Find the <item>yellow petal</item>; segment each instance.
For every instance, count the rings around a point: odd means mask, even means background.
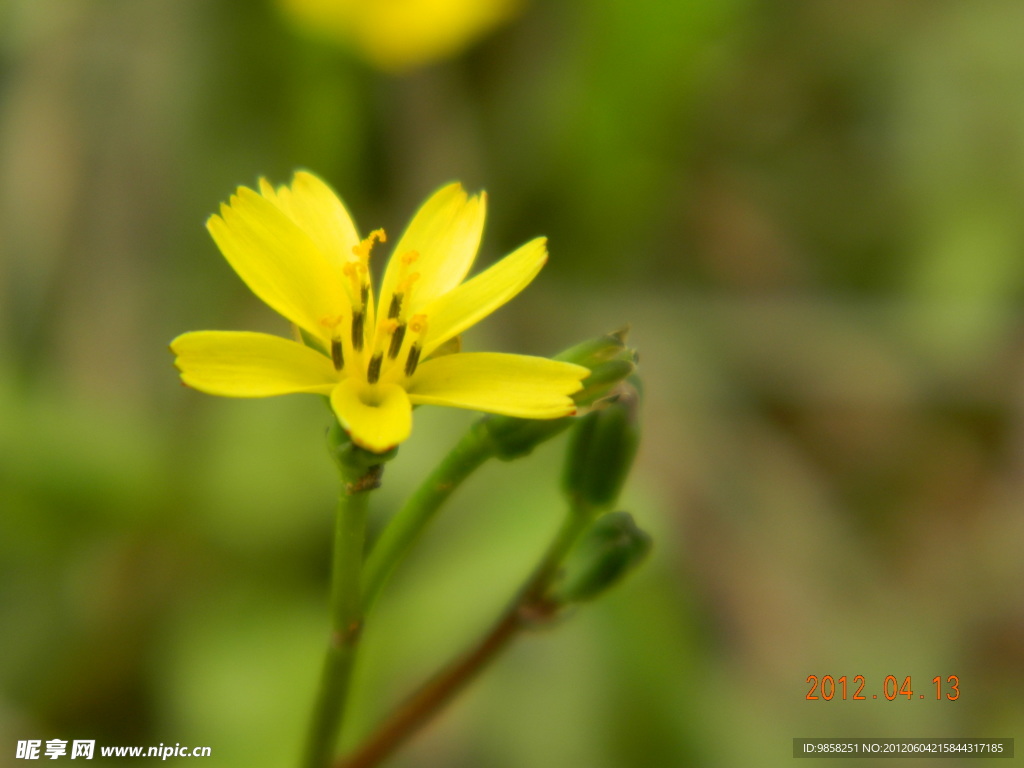
[[[507,19],[521,2],[516,0],[407,0],[401,3],[389,2],[362,2],[356,4],[363,12],[357,22],[356,39],[369,61],[384,69],[398,71],[455,54],[471,40]]]
[[[482,236],[486,205],[486,195],[468,197],[460,184],[453,183],[435,192],[418,211],[392,252],[382,286],[380,308],[382,312],[387,312],[393,292],[400,277],[402,257],[411,252],[419,254],[417,259],[407,271],[419,273],[419,277],[413,285],[412,302],[406,305],[407,314],[413,314],[462,282],[472,265]]]
[[[209,394],[234,397],[261,397],[300,392],[329,394],[338,381],[338,375],[327,357],[297,342],[271,335],[248,332],[201,331],[182,334],[171,343],[171,349],[177,356],[175,361],[184,384]]]
[[[341,200],[325,182],[309,172],[300,171],[295,173],[292,185],[279,188],[275,195],[272,190],[261,189],[262,195],[275,202],[310,238],[320,251],[336,268],[341,279],[341,268],[352,258],[354,246],[359,245],[360,239],[351,217]]]
[[[522,246],[489,268],[438,299],[424,311],[428,319],[428,329],[423,344],[424,358],[447,340],[475,324],[510,300],[533,280],[547,260],[546,238],[538,238]]]
[[[348,311],[349,305],[346,295],[334,269],[307,234],[273,202],[246,188],[240,187],[229,203],[221,206],[221,214],[210,216],[207,227],[225,257],[236,272],[255,294],[276,311],[310,333],[321,338],[329,336],[321,321],[334,318]]]
[[[282,202],[279,200],[277,192],[269,182],[265,178],[261,177],[258,182],[260,194],[265,198],[284,210]]]
[[[496,353],[460,353],[432,359],[420,365],[407,388],[412,403],[445,405],[526,418],[554,418],[571,414],[576,410],[570,395],[582,389],[581,380],[590,373],[587,368],[546,358]]]
[[[399,385],[387,383],[370,384],[355,378],[349,378],[340,383],[331,394],[331,405],[340,422],[349,434],[354,443],[372,452],[384,453],[406,439],[411,432],[412,420],[412,408],[406,392]]]
[[[372,64],[386,70],[398,72],[455,55],[471,42],[505,21],[523,6],[522,0],[390,0],[278,0],[298,25],[305,26],[311,34],[352,47]]]

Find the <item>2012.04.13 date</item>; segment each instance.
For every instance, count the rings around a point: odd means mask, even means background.
[[[810,687],[805,697],[808,700],[864,700],[880,698],[879,693],[865,692],[868,687],[866,678],[862,675],[856,675],[848,681],[847,676],[835,677],[831,675],[818,676],[809,674],[806,681]],[[915,696],[911,675],[906,677],[901,681],[891,674],[884,678],[881,688],[881,697],[890,702],[903,695],[907,700],[926,699],[926,693],[919,693]],[[960,694],[958,676],[950,675],[943,679],[941,675],[931,679],[935,699],[954,701],[958,699]],[[928,697],[933,692],[929,686]]]

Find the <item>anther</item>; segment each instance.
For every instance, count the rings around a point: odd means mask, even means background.
[[[427,328],[427,316],[421,313],[413,316],[410,321],[409,325],[409,329],[417,335],[417,339],[411,344],[406,361],[404,371],[406,377],[411,377],[416,371],[422,351],[422,339],[426,332]]]
[[[389,309],[388,315],[389,319],[398,318],[400,314],[403,301],[411,289],[413,284],[420,278],[420,273],[416,272],[409,275],[400,280],[394,291]]]
[[[389,308],[388,315],[388,319],[396,319],[399,315],[404,294],[395,292],[392,296],[391,302]]]
[[[421,352],[421,348],[420,344],[414,342],[410,348],[404,370],[406,378],[412,376],[417,368]]]
[[[365,313],[362,309],[353,313],[352,328],[352,344],[355,351],[361,351],[363,347],[364,326],[365,318]]]
[[[379,379],[383,357],[382,353],[377,352],[371,359],[368,367],[367,376],[367,381],[372,384],[377,382]]]
[[[340,371],[344,366],[344,362],[342,344],[340,338],[333,338],[331,344],[331,355],[335,370]]]
[[[403,323],[399,323],[393,332],[390,345],[388,352],[389,359],[393,359],[397,357],[401,349],[404,339],[407,325]]]

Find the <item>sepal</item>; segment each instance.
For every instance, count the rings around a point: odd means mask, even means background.
[[[327,442],[328,452],[348,484],[349,492],[371,490],[379,484],[379,478],[383,465],[397,456],[398,450],[397,446],[382,454],[371,452],[355,444],[336,420],[327,430]],[[376,479],[368,479],[374,475]]]
[[[646,558],[652,546],[652,541],[649,535],[637,527],[631,515],[621,511],[606,514],[597,519],[583,535],[570,554],[566,564],[566,575],[561,583],[555,587],[551,595],[553,601],[562,605],[594,599],[619,582]]]

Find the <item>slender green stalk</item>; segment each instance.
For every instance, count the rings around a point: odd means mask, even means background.
[[[579,504],[571,509],[545,554],[502,615],[489,631],[465,653],[453,661],[401,704],[355,752],[335,763],[335,768],[373,768],[390,755],[441,710],[497,657],[519,633],[552,617],[560,606],[549,599],[548,590],[569,550],[592,519],[589,508]]]
[[[386,527],[367,558],[363,584],[363,611],[368,612],[384,584],[397,564],[407,552],[440,507],[461,483],[488,459],[495,455],[493,445],[487,433],[478,424],[471,428],[411,496]]]
[[[324,768],[331,763],[341,729],[351,676],[363,620],[360,584],[370,491],[378,485],[382,466],[375,466],[366,471],[364,475],[344,484],[336,512],[330,605],[331,632],[302,764],[303,768]]]
[[[557,575],[562,562],[577,539],[593,520],[594,512],[590,506],[579,500],[574,500],[555,537],[550,543],[544,555],[520,591],[517,602],[534,602],[543,598],[552,581]]]

